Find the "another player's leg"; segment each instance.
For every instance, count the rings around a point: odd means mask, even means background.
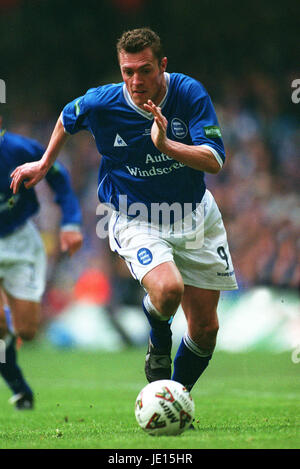
[[[0,309],[0,334],[5,343],[5,363],[0,363],[0,374],[8,386],[11,390],[13,394],[12,398],[10,400],[11,403],[15,404],[16,408],[20,410],[32,408],[33,402],[33,394],[31,389],[24,377],[22,372],[17,362],[16,337],[10,324],[12,323],[10,309],[6,304],[3,308]]]
[[[17,364],[16,341],[16,336],[25,341],[33,340],[38,327],[40,308],[40,302],[45,288],[46,276],[46,256],[42,240],[37,230],[32,223],[29,222],[6,239],[2,246],[1,256],[2,266],[1,273],[2,277],[1,284],[2,290],[5,295],[5,302],[8,306],[12,316],[13,334],[11,338],[7,338],[9,342],[6,349],[6,362],[2,368],[2,376],[6,374],[6,378],[12,382],[11,388],[14,395],[15,405],[18,409],[32,408],[33,404],[33,395],[32,391],[26,382],[20,369]],[[17,254],[18,262],[13,261]],[[32,262],[27,261],[32,258]]]
[[[7,295],[9,306],[2,307],[0,315],[2,318],[1,324],[4,326],[3,318],[5,313],[7,327],[2,327],[2,334],[6,344],[6,362],[0,365],[0,373],[14,394],[10,400],[18,410],[32,409],[34,399],[32,390],[26,381],[20,368],[17,362],[16,337],[18,336],[25,340],[29,340],[33,339],[37,329],[39,308],[39,304],[34,302],[17,299],[13,298],[11,295]],[[11,317],[11,311],[13,311],[14,321]]]
[[[218,329],[217,307],[220,293],[219,291],[202,289],[186,285],[182,301],[182,306],[187,319],[188,329],[179,346],[174,361],[174,370],[172,379],[181,383],[189,390],[191,390],[208,365],[214,351]]]
[[[145,364],[145,373],[148,381],[150,382],[162,379],[171,379],[171,355],[172,339],[171,324],[173,316],[176,312],[181,301],[184,287],[180,274],[178,270],[173,262],[166,262],[156,267],[145,275],[142,282],[147,292],[143,302],[143,309],[151,327],[148,347]]]

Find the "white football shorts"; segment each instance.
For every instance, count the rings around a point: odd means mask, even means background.
[[[40,235],[37,229],[31,221],[28,222],[8,236],[0,238],[0,282],[5,291],[15,298],[36,302],[40,301],[45,289],[46,281],[46,268],[47,264],[44,246]]]
[[[125,261],[133,277],[141,283],[144,276],[155,267],[163,263],[170,261],[174,262],[182,277],[184,284],[211,290],[234,290],[238,288],[231,256],[229,251],[226,232],[221,215],[214,198],[207,189],[203,199],[194,212],[184,217],[183,221],[178,222],[163,229],[158,225],[151,224],[128,216],[122,213],[114,211],[111,217],[109,225],[109,234],[110,248],[121,256]]]

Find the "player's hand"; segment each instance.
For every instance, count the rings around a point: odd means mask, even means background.
[[[47,172],[47,170],[43,168],[40,161],[27,163],[17,167],[10,175],[12,179],[10,187],[15,195],[18,192],[23,181],[26,189],[29,189],[34,186],[42,179],[43,179]]]
[[[80,231],[61,231],[60,234],[60,246],[61,250],[63,253],[67,253],[71,256],[81,248],[83,241],[83,237]]]
[[[151,130],[151,137],[154,144],[160,151],[164,151],[166,141],[167,139],[166,135],[168,122],[161,112],[161,108],[157,106],[150,100],[148,100],[148,103],[144,105],[145,110],[152,113],[154,117],[154,121]]]

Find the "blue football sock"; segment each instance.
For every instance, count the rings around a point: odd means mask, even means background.
[[[172,335],[171,328],[172,318],[169,320],[163,320],[159,319],[157,315],[155,316],[148,311],[149,307],[149,297],[145,302],[146,296],[143,302],[143,310],[147,318],[151,328],[150,332],[150,336],[151,342],[157,351],[162,354],[170,354],[172,345]],[[148,308],[146,307],[145,303],[148,304]]]
[[[174,371],[171,379],[182,384],[190,391],[193,387],[208,365],[213,354],[201,350],[190,338],[187,333],[182,340],[177,351],[174,361]]]
[[[15,337],[11,337],[9,344],[6,346],[5,355],[5,363],[0,363],[0,373],[3,378],[7,384],[14,394],[23,393],[32,394],[32,391],[27,383],[24,378],[21,370],[17,364],[16,341]]]
[[[32,391],[28,384],[24,378],[21,370],[17,364],[16,339],[10,332],[6,337],[5,358],[5,363],[0,363],[0,373],[3,378],[7,384],[14,394],[23,393],[32,394]],[[9,308],[5,307],[5,311],[7,323],[10,329],[11,322],[9,318],[10,316],[10,312]]]

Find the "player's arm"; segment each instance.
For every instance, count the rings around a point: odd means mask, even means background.
[[[216,158],[212,149],[202,145],[187,145],[180,142],[174,141],[167,138],[167,128],[168,122],[161,112],[161,109],[154,104],[150,99],[144,106],[147,111],[152,113],[154,117],[154,122],[151,131],[151,136],[154,144],[161,152],[190,167],[194,169],[214,174],[219,173],[221,166]]]
[[[24,182],[24,186],[28,189],[37,184],[40,180],[44,178],[56,159],[61,149],[67,140],[69,136],[66,132],[60,118],[59,117],[52,134],[47,148],[44,154],[40,160],[28,163],[17,167],[10,175],[12,179],[10,187],[15,195],[19,190],[21,183]]]
[[[213,174],[217,174],[221,170],[221,166],[210,149],[202,146],[187,145],[176,141],[171,140],[166,138],[165,143],[161,145],[158,148],[160,151],[191,168]]]
[[[71,255],[81,248],[83,240],[81,229],[82,219],[80,207],[78,200],[73,191],[69,174],[66,168],[59,162],[55,162],[46,175],[46,180],[53,191],[55,195],[55,201],[60,207],[62,214],[60,237],[60,246],[62,252],[67,252]]]

